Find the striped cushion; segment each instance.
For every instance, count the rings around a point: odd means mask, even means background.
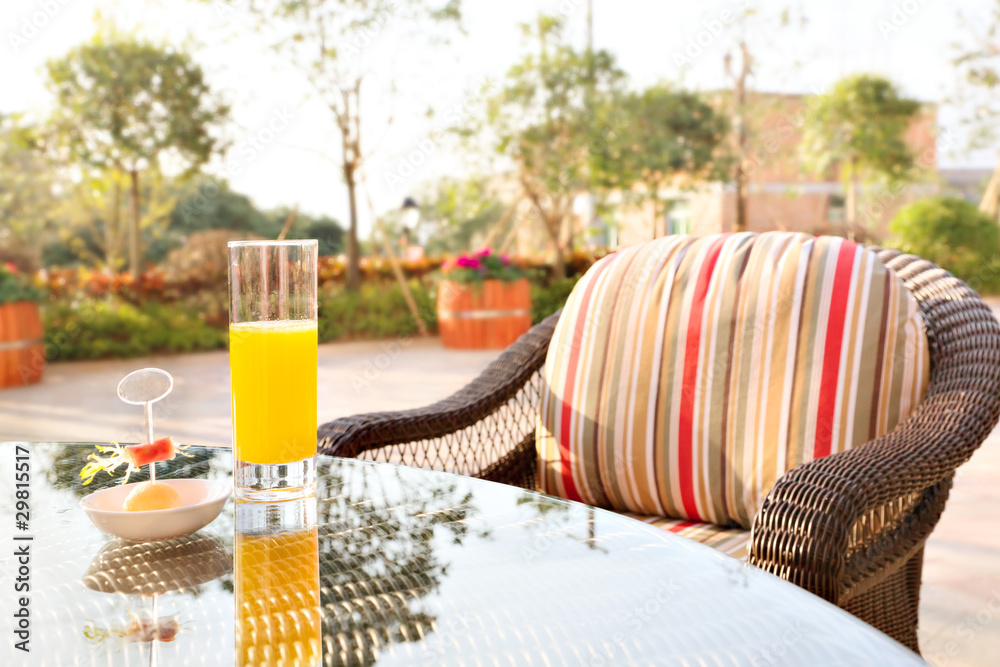
[[[626,249],[598,261],[574,288],[558,323],[548,353],[537,441],[542,489],[552,494],[619,511],[749,527],[767,492],[783,472],[813,459],[854,447],[892,429],[919,401],[930,377],[927,343],[916,301],[891,270],[884,267],[874,253],[842,238],[776,232],[717,235],[705,237],[673,236]]]
[[[710,523],[698,522],[682,519],[675,519],[657,516],[647,516],[629,513],[623,513],[623,515],[689,539],[696,541],[735,558],[742,560],[747,558],[750,536],[750,531],[739,528],[725,528]]]

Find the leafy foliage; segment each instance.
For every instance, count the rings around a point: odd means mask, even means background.
[[[125,274],[117,288],[107,284],[103,289],[88,279],[84,291],[66,290],[52,294],[42,308],[48,338],[59,360],[115,358],[129,358],[161,353],[190,352],[225,348],[229,339],[225,292],[203,290],[172,301],[155,298],[138,299],[139,289],[150,289],[161,295],[163,286],[142,288],[130,282],[131,277]],[[359,292],[347,291],[343,285],[329,284],[321,288],[319,296],[319,337],[321,342],[344,340],[390,338],[417,334],[416,326],[408,311],[402,291],[396,283],[366,282]],[[573,278],[532,284],[533,321],[537,323],[563,306],[579,275]],[[432,331],[436,328],[436,309],[433,291],[417,280],[410,280],[410,287],[422,316]],[[153,285],[155,276],[145,278]]]
[[[902,97],[892,82],[880,76],[861,74],[847,77],[837,82],[829,93],[811,99],[803,131],[802,145],[807,163],[817,172],[826,172],[834,165],[839,165],[842,178],[848,189],[846,217],[851,235],[857,220],[857,178],[873,176],[899,180],[911,180],[914,157],[905,140],[905,135],[920,106],[918,102]]]
[[[52,163],[37,149],[38,129],[24,124],[20,116],[0,114],[0,222],[0,261],[14,261],[26,269],[37,269],[41,263],[41,248],[52,236],[54,225],[53,219],[57,202],[54,192],[55,176]]]
[[[226,331],[211,327],[201,320],[198,313],[176,305],[150,301],[138,306],[117,297],[110,296],[100,299],[61,300],[48,303],[43,307],[45,327],[58,360],[113,358],[130,358],[164,352],[188,352],[225,347],[227,338]]]
[[[186,165],[188,175],[206,162],[219,147],[219,141],[209,130],[228,116],[229,107],[212,95],[201,69],[186,53],[112,31],[100,32],[90,42],[72,49],[65,57],[47,62],[49,84],[58,105],[53,121],[56,151],[66,163],[80,162],[103,171],[129,175],[132,210],[130,268],[135,275],[141,270],[139,231],[142,226],[140,172],[159,169],[161,158],[168,156],[172,162]],[[163,221],[172,204],[153,219]]]
[[[919,109],[919,102],[901,97],[894,84],[882,77],[870,75],[854,75],[838,81],[830,92],[815,99],[806,120],[804,143],[815,167],[822,172],[836,162],[845,168],[850,161],[855,161],[859,169],[877,172],[893,178],[902,175],[912,166],[913,157],[903,138],[912,119]]]
[[[38,301],[42,300],[44,293],[32,285],[29,279],[15,267],[13,263],[7,262],[0,265],[0,305],[20,301]]]
[[[253,240],[261,238],[253,234],[236,233],[222,229],[210,229],[192,234],[182,247],[171,251],[161,266],[167,281],[177,284],[188,281],[198,288],[210,286],[221,292],[227,289],[229,261],[228,248],[228,241]]]
[[[514,163],[523,194],[538,211],[556,257],[556,275],[564,275],[564,256],[574,243],[567,227],[575,195],[587,187],[595,166],[593,109],[602,104],[610,104],[623,85],[624,75],[609,52],[599,51],[592,53],[578,51],[564,41],[562,19],[542,14],[534,24],[521,25],[524,34],[538,43],[538,51],[529,53],[509,69],[503,89],[487,101],[486,123],[494,152]],[[480,127],[467,127],[462,131],[467,137],[479,134]]]
[[[552,281],[547,285],[533,282],[531,289],[532,303],[532,324],[537,324],[564,306],[573,288],[576,284],[580,276]]]
[[[633,193],[632,186],[637,183],[645,186],[639,198],[653,201],[654,219],[662,214],[658,193],[660,189],[672,184],[693,185],[701,181],[725,179],[729,168],[729,161],[722,151],[729,132],[728,119],[695,93],[662,86],[655,86],[640,92],[631,92],[601,109],[600,135],[594,143],[598,181],[604,188]]]
[[[176,207],[171,214],[169,230],[178,240],[178,245],[186,237],[198,232],[214,229],[221,229],[273,239],[279,235],[291,211],[285,208],[267,211],[259,209],[248,196],[231,190],[227,183],[207,178],[199,178],[193,181],[184,190]],[[339,222],[326,216],[315,217],[298,210],[286,239],[310,238],[319,240],[319,255],[324,256],[342,253],[344,248],[344,231]]]
[[[960,199],[944,197],[922,199],[906,206],[899,211],[891,222],[890,228],[895,237],[892,243],[901,250],[915,254],[948,270],[981,291],[996,291],[1000,286],[1000,226],[970,203]]]
[[[972,148],[993,148],[1000,134],[997,129],[1000,118],[1000,97],[996,94],[1000,84],[1000,0],[994,0],[987,16],[961,16],[969,31],[971,39],[968,46],[960,47],[952,63],[959,71],[960,80],[959,101],[969,114],[963,120],[971,129],[970,143]]]
[[[424,192],[418,199],[421,203],[421,226],[431,226],[431,233],[426,246],[428,254],[459,253],[482,245],[489,231],[503,216],[505,207],[485,178],[471,178],[462,180],[444,178],[425,188]]]
[[[383,67],[391,57],[372,42],[379,42],[395,50],[405,33],[435,43],[442,41],[446,24],[460,23],[460,0],[250,0],[246,6],[263,33],[273,37],[271,46],[286,56],[309,80],[321,100],[332,112],[340,137],[340,161],[350,209],[346,248],[348,260],[346,282],[353,291],[360,287],[360,252],[357,235],[357,188],[365,155],[362,145],[361,89],[366,75]]]
[[[1000,0],[994,0],[988,14],[972,17],[960,12],[960,17],[967,26],[971,37],[966,46],[960,46],[958,55],[953,61],[959,72],[959,80],[957,106],[965,111],[961,122],[969,131],[969,149],[995,148],[1000,134],[998,128],[1000,117],[1000,98],[997,94],[1000,86]],[[988,214],[995,220],[1000,220],[1000,162],[998,162],[980,203],[980,209]]]
[[[50,85],[60,107],[54,120],[67,149],[82,160],[95,166],[129,171],[149,169],[167,151],[193,168],[205,162],[218,147],[218,141],[209,132],[210,127],[227,116],[228,106],[213,99],[201,68],[184,52],[112,32],[96,35],[91,42],[75,48],[62,58],[49,61],[47,67]]]
[[[402,290],[396,283],[390,286],[364,283],[360,291],[350,291],[341,286],[324,289],[319,296],[319,338],[321,342],[345,339],[382,338],[413,335],[417,333],[416,325],[408,310]],[[431,330],[436,329],[436,308],[430,293],[415,281],[410,281],[411,291],[421,315]]]
[[[471,283],[480,283],[485,280],[498,280],[509,282],[528,277],[528,272],[521,266],[506,255],[494,253],[488,248],[484,248],[474,253],[462,255],[443,264],[442,269],[447,279],[453,282],[466,284]]]
[[[55,214],[56,231],[43,250],[43,264],[48,267],[73,265],[102,266],[117,272],[127,265],[126,246],[130,221],[120,213],[129,188],[129,178],[113,170],[103,170],[83,165],[73,177],[64,176],[56,182],[62,192]],[[169,216],[176,204],[175,181],[154,168],[147,170],[138,188],[141,204],[139,216],[140,247],[145,248],[143,260],[154,263],[160,261],[170,242]]]

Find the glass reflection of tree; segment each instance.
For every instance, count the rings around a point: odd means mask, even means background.
[[[330,475],[320,475],[318,494],[321,601],[324,608],[324,665],[374,665],[380,652],[395,643],[416,641],[435,630],[436,618],[425,610],[422,599],[438,589],[449,568],[435,549],[442,537],[459,546],[471,531],[467,519],[474,517],[473,495],[459,488],[459,482],[410,470],[333,462]]]
[[[534,493],[521,495],[516,502],[518,506],[530,508],[537,514],[536,520],[524,524],[526,530],[535,533],[541,533],[546,536],[562,534],[591,548],[607,553],[607,549],[598,544],[596,525],[596,511],[590,507],[585,507],[586,517],[584,521],[587,536],[578,535],[569,529],[574,527],[572,512],[573,508],[565,501]]]
[[[59,443],[43,449],[52,457],[51,465],[45,468],[46,481],[55,488],[72,491],[78,498],[121,482],[124,477],[123,468],[118,470],[113,477],[100,472],[91,484],[84,486],[80,477],[80,472],[86,464],[89,456],[97,451],[95,447],[76,444]],[[178,455],[174,460],[156,463],[158,479],[206,477],[211,469],[211,462],[219,450],[213,448],[193,447],[186,451],[189,457]],[[129,477],[129,483],[149,480],[148,466],[144,466]]]

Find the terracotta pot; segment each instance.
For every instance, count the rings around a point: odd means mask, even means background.
[[[444,346],[453,349],[504,349],[531,328],[531,298],[530,285],[527,278],[511,282],[496,280],[487,280],[480,284],[459,284],[444,280],[439,287],[437,305],[439,332]]]
[[[42,323],[39,315],[38,304],[26,301],[0,304],[0,388],[26,385],[40,381],[45,364]]]

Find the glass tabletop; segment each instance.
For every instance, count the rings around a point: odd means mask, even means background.
[[[719,665],[924,664],[915,654],[856,618],[797,587],[711,549],[628,518],[511,487],[448,474],[353,460],[318,457],[319,483],[315,498],[271,504],[228,502],[219,518],[192,536],[161,542],[131,543],[106,537],[92,525],[78,504],[81,497],[119,481],[103,475],[85,488],[78,475],[93,445],[58,443],[19,443],[30,450],[30,514],[26,531],[16,528],[15,442],[0,444],[0,568],[3,583],[0,664],[64,667],[72,665],[611,665],[634,664]],[[158,477],[231,479],[232,457],[228,449],[191,447],[189,457],[158,464]],[[15,648],[20,594],[29,597],[29,654]],[[27,592],[13,593],[18,577],[26,577]],[[14,551],[28,547],[26,570]]]

